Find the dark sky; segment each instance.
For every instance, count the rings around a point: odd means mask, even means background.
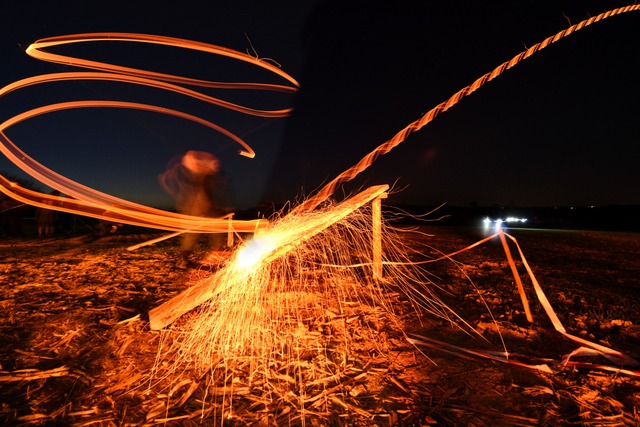
[[[224,46],[275,60],[302,85],[295,97],[224,94],[254,105],[294,106],[294,114],[284,119],[259,119],[116,83],[70,82],[32,87],[0,98],[0,120],[42,104],[76,99],[143,98],[161,105],[176,106],[218,122],[244,138],[257,152],[254,160],[238,156],[236,145],[199,125],[147,112],[89,110],[54,113],[19,124],[6,133],[27,153],[56,171],[101,190],[132,201],[163,206],[172,204],[155,179],[173,157],[189,149],[203,149],[219,156],[233,186],[238,208],[273,202],[278,203],[309,194],[442,101],[519,52],[574,23],[625,3],[618,1],[450,1],[442,5],[405,1],[243,1],[227,2],[121,1],[2,2],[0,34],[0,86],[31,75],[76,70],[27,57],[23,50],[36,39],[67,34],[104,31],[145,33],[184,38]],[[392,203],[470,205],[562,206],[579,205],[640,204],[640,157],[639,84],[640,12],[635,11],[594,24],[541,51],[472,94],[383,157],[336,195],[373,184],[393,184],[398,191],[388,200]],[[135,47],[115,43],[72,46],[65,51],[84,57],[107,58],[117,63],[214,80],[257,78],[274,80],[240,64],[220,63],[205,55],[165,48]],[[5,158],[0,159],[0,171],[19,174]]]

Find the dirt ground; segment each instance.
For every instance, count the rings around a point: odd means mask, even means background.
[[[175,269],[177,242],[169,240],[129,252],[126,248],[158,235],[134,229],[112,236],[66,235],[49,238],[8,238],[0,241],[0,425],[136,426],[141,425],[217,425],[223,420],[225,425],[390,426],[499,426],[640,425],[640,366],[621,366],[600,356],[575,355],[563,366],[562,358],[581,346],[555,331],[526,277],[522,262],[517,263],[531,307],[534,323],[527,322],[517,286],[498,239],[455,256],[459,264],[446,261],[423,266],[443,292],[443,300],[477,332],[471,335],[445,321],[416,313],[401,294],[388,296],[394,301],[396,321],[405,330],[399,331],[373,309],[350,318],[350,352],[339,365],[340,376],[331,383],[309,384],[304,416],[291,393],[272,390],[266,400],[261,387],[237,380],[232,403],[210,397],[215,380],[191,376],[167,390],[155,390],[147,380],[156,360],[160,333],[149,329],[148,312],[212,271],[210,267],[195,265],[187,270]],[[640,359],[640,233],[514,229],[507,231],[517,239],[537,279],[566,330],[572,334]],[[461,249],[485,237],[480,229],[430,226],[421,229],[429,234],[406,238],[433,247],[431,257]],[[376,323],[375,336],[357,330],[359,322]],[[505,346],[510,353],[509,363],[504,361]],[[326,331],[332,324],[326,319],[322,326]],[[221,414],[231,404],[235,412]],[[548,366],[548,373],[531,366]],[[460,349],[479,350],[474,355]]]

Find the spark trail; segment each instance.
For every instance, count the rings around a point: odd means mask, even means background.
[[[582,21],[563,30],[554,35],[549,37],[520,53],[477,79],[471,84],[457,92],[447,100],[435,106],[419,119],[411,123],[387,141],[377,147],[363,158],[355,165],[341,173],[319,190],[317,194],[307,199],[295,208],[299,211],[313,209],[333,194],[339,185],[350,181],[373,164],[378,157],[386,154],[410,136],[432,121],[440,114],[448,110],[467,96],[530,56],[565,37],[590,25],[616,15],[640,10],[640,5],[630,5],[607,11]]]

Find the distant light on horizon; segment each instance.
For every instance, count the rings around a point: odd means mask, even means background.
[[[485,231],[486,231],[493,226],[496,232],[497,232],[504,228],[504,224],[515,223],[519,223],[523,224],[527,222],[527,218],[519,217],[511,217],[511,216],[504,219],[499,218],[494,220],[488,217],[485,217],[482,222],[483,222],[483,226]]]

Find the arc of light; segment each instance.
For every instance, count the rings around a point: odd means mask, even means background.
[[[233,140],[245,148],[245,151],[240,151],[241,155],[252,158],[255,156],[254,150],[239,137],[218,125],[214,123],[196,116],[180,111],[154,105],[122,101],[98,100],[86,100],[82,101],[72,101],[47,105],[30,110],[19,114],[7,120],[0,125],[0,132],[13,125],[30,118],[50,112],[79,108],[111,107],[143,110],[157,112],[183,118],[203,125],[219,132]],[[9,144],[17,148],[11,141]],[[4,151],[3,147],[0,147],[0,151]]]
[[[380,156],[386,154],[402,142],[410,135],[434,120],[437,115],[446,111],[459,102],[463,98],[469,95],[510,68],[553,43],[589,25],[613,16],[632,11],[640,10],[640,5],[631,5],[607,11],[571,26],[547,38],[515,56],[479,78],[472,83],[456,93],[447,100],[435,106],[422,117],[408,125],[389,140],[375,148],[356,164],[343,172],[319,190],[317,194],[307,199],[295,208],[294,212],[313,209],[333,194],[338,185],[348,182],[365,170]]]
[[[156,216],[163,211],[150,208],[109,195],[93,189],[70,179],[51,170],[35,160],[23,151],[6,136],[4,130],[15,124],[33,117],[47,113],[75,108],[98,107],[111,107],[137,109],[158,112],[188,119],[220,131],[233,138],[233,134],[229,133],[215,124],[194,116],[178,111],[152,105],[128,102],[114,101],[73,101],[63,103],[53,104],[33,109],[15,116],[0,124],[0,151],[11,161],[24,171],[41,182],[64,193],[93,205],[100,206],[105,210],[105,204],[110,205],[109,210],[127,208],[132,210],[131,215],[136,216],[136,212],[146,212],[143,217],[148,220],[147,213],[154,212]]]
[[[114,81],[147,86],[166,90],[182,94],[192,98],[202,100],[202,101],[245,114],[268,118],[278,118],[288,116],[292,110],[291,108],[276,110],[267,110],[255,109],[247,107],[204,94],[200,92],[162,81],[150,79],[143,77],[100,72],[65,72],[63,73],[53,73],[35,76],[19,80],[8,85],[0,89],[0,97],[17,90],[33,85],[52,82],[74,80],[87,80]]]
[[[27,48],[26,53],[35,58],[50,62],[124,74],[129,75],[154,78],[154,79],[213,88],[255,89],[290,92],[296,92],[299,84],[295,79],[274,65],[238,51],[216,45],[171,37],[132,33],[98,32],[51,37],[38,40]],[[271,84],[239,83],[214,82],[149,71],[61,55],[42,51],[42,49],[72,43],[95,42],[98,41],[124,41],[163,45],[205,52],[227,57],[258,66],[279,76],[290,82],[294,86],[287,86]]]
[[[144,34],[103,32],[60,36],[41,39],[31,44],[26,51],[30,56],[44,61],[99,70],[108,72],[86,72],[50,74],[23,79],[0,89],[0,96],[24,87],[40,83],[73,79],[93,79],[134,83],[172,91],[239,112],[264,117],[283,117],[289,115],[292,109],[268,110],[254,109],[206,95],[168,82],[187,84],[206,87],[233,89],[253,89],[291,92],[295,92],[299,85],[294,78],[273,65],[241,52],[215,45],[176,38]],[[228,57],[260,67],[281,77],[289,82],[294,86],[287,86],[271,84],[214,82],[110,64],[46,52],[42,49],[73,43],[94,42],[97,41],[124,41],[163,45],[205,52]],[[253,159],[255,152],[241,138],[219,126],[194,116],[189,116],[191,120],[204,124],[224,134],[245,148],[240,154]]]

